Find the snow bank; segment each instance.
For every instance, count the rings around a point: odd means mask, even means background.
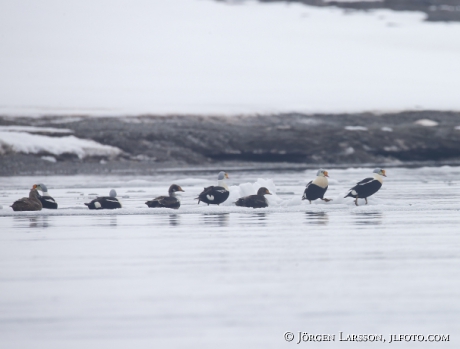
[[[17,132],[0,132],[0,154],[5,152],[7,147],[15,152],[19,152],[28,154],[47,153],[55,155],[68,154],[76,154],[80,159],[89,156],[99,156],[112,157],[120,154],[121,150],[118,148],[101,144],[91,140],[81,139],[74,136],[54,137]]]
[[[62,128],[43,127],[27,126],[21,126],[13,125],[11,126],[0,126],[0,132],[17,132],[38,133],[45,133],[64,134],[73,133],[73,130]]]
[[[453,70],[460,60],[460,25],[456,23],[423,23],[424,14],[383,10],[351,13],[335,8],[317,8],[299,4],[246,2],[238,5],[208,0],[177,0],[153,1],[145,0],[39,1],[16,0],[4,3],[0,12],[0,48],[0,114],[21,115],[71,114],[112,115],[152,113],[218,113],[223,114],[290,111],[315,112],[353,112],[367,110],[393,111],[407,109],[460,110],[460,80]]]
[[[368,131],[368,128],[367,127],[359,126],[347,126],[343,129],[351,131]]]
[[[414,122],[417,125],[427,127],[434,127],[439,125],[439,123],[433,120],[427,119],[421,119]]]
[[[282,200],[276,193],[276,186],[273,179],[258,178],[253,184],[249,182],[240,184],[237,186],[229,186],[230,194],[228,199],[221,205],[228,206],[232,206],[239,198],[251,195],[255,195],[260,187],[265,187],[269,190],[272,195],[266,195],[269,206],[274,205],[278,205]]]

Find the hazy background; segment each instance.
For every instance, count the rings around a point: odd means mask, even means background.
[[[290,111],[307,112],[325,112],[388,111],[411,109],[460,110],[460,67],[460,24],[456,22],[427,22],[423,12],[397,12],[386,10],[350,11],[334,7],[320,8],[297,3],[241,1],[221,2],[209,0],[142,0],[30,1],[0,1],[0,114],[30,116],[48,114],[130,115],[144,113],[183,113],[206,114],[265,113]]]

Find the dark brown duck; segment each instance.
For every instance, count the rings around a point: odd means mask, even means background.
[[[246,207],[259,208],[263,208],[268,207],[268,203],[264,195],[271,195],[271,194],[267,188],[263,187],[260,187],[256,195],[253,195],[247,196],[239,199],[234,203],[238,206]]]
[[[178,209],[180,206],[180,202],[176,197],[175,193],[179,191],[184,192],[184,190],[179,186],[174,184],[169,187],[169,188],[168,192],[170,196],[161,196],[157,197],[152,200],[145,202],[146,205],[151,208],[165,208]]]
[[[12,207],[14,211],[38,211],[42,210],[42,204],[39,199],[39,194],[37,190],[41,190],[40,186],[38,185],[33,185],[32,189],[30,190],[29,197],[27,198],[22,198],[14,202],[11,206]]]

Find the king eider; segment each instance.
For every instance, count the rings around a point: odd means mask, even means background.
[[[179,186],[175,184],[174,184],[169,187],[168,191],[169,195],[170,196],[160,196],[150,201],[145,202],[146,205],[151,208],[165,208],[178,209],[180,206],[180,202],[176,197],[175,193],[179,191],[184,192],[184,190]]]
[[[349,193],[344,197],[351,197],[355,198],[355,205],[358,206],[358,198],[364,198],[367,205],[367,198],[372,195],[376,193],[381,187],[383,183],[383,176],[387,177],[384,169],[377,168],[372,172],[374,173],[373,177],[366,178],[363,180],[357,183],[357,185],[350,189]]]
[[[226,172],[221,171],[218,175],[218,181],[217,186],[212,186],[204,188],[203,192],[199,194],[199,196],[195,199],[198,199],[198,205],[202,201],[208,204],[215,204],[219,205],[227,200],[229,196],[229,189],[227,185],[224,180],[225,178],[229,178]]]
[[[48,209],[57,209],[58,205],[54,198],[51,197],[48,193],[47,187],[42,183],[40,183],[37,190],[41,190],[42,191],[42,195],[38,197],[38,198],[42,204],[43,208]]]
[[[38,211],[42,210],[42,204],[39,199],[39,194],[37,190],[40,190],[40,185],[33,185],[33,186],[29,193],[29,197],[27,198],[22,198],[14,202],[11,206],[14,211]]]
[[[308,200],[310,203],[315,200],[320,199],[326,202],[332,201],[331,199],[323,198],[328,188],[328,181],[327,179],[328,175],[328,171],[321,169],[317,173],[317,178],[307,184],[306,188],[302,197],[302,200]]]
[[[109,194],[111,196],[105,197],[98,197],[90,202],[91,203],[85,203],[86,207],[87,205],[89,209],[114,209],[121,208],[122,206],[118,199],[116,198],[117,194],[115,190],[113,189],[112,189]]]
[[[248,207],[257,208],[263,208],[268,207],[268,203],[264,195],[269,194],[267,195],[271,195],[271,194],[267,188],[263,187],[260,187],[256,195],[252,195],[240,198],[235,202],[236,206]]]

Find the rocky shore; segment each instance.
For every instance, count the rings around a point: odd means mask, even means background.
[[[386,9],[396,11],[416,11],[426,13],[426,21],[440,21],[449,22],[460,21],[460,0],[431,0],[427,1],[423,0],[404,0],[358,1],[310,0],[258,0],[261,2],[275,2],[298,3],[303,3],[307,5],[320,7],[333,6],[351,10],[367,10]]]
[[[71,153],[58,154],[44,150],[34,153],[17,152],[0,138],[0,175],[103,173],[145,173],[175,169],[197,169],[226,167],[253,168],[262,166],[275,168],[333,166],[362,166],[366,164],[379,164],[387,166],[400,166],[434,164],[460,164],[460,112],[412,111],[389,114],[378,114],[308,115],[295,113],[289,114],[222,117],[218,116],[168,116],[106,117],[70,116],[33,118],[0,116],[0,126],[5,130],[14,126],[33,126],[27,134],[40,134],[53,139],[68,137],[68,133],[51,132],[47,129],[63,128],[79,139],[92,140],[100,144],[114,147],[121,150],[113,156],[95,155],[81,157]]]

